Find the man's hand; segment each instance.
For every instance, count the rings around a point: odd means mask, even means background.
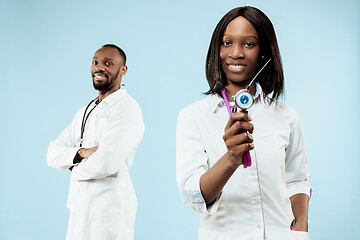
[[[82,148],[78,150],[77,154],[81,160],[83,159],[87,159],[89,157],[95,152],[97,151],[98,147],[99,146],[94,146],[96,147],[88,148]]]
[[[74,158],[73,163],[75,164],[80,163],[83,159],[87,159],[89,157],[95,152],[97,151],[98,147],[99,146],[94,146],[96,147],[88,148],[83,148],[79,149],[75,157]],[[74,167],[70,167],[69,170],[72,171],[72,168]]]

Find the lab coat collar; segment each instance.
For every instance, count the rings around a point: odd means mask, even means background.
[[[121,88],[117,90],[109,95],[101,101],[101,103],[111,105],[113,103],[117,102],[126,92],[126,90]]]
[[[215,94],[212,94],[210,100],[212,112],[213,110],[214,114],[217,110],[217,109],[222,107],[223,105],[224,107],[224,102],[222,97],[220,97],[217,93],[213,93]]]

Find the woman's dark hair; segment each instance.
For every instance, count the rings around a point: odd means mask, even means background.
[[[272,93],[271,99],[271,103],[282,95],[284,90],[284,78],[281,58],[273,25],[267,16],[263,12],[256,8],[252,7],[239,7],[228,12],[220,21],[217,25],[213,33],[206,60],[206,75],[210,88],[210,89],[206,94],[218,93],[221,97],[221,91],[227,84],[227,79],[222,67],[220,56],[220,50],[222,43],[223,34],[228,24],[234,19],[241,16],[248,20],[258,33],[259,39],[260,49],[258,69],[260,69],[266,62],[269,58],[273,58],[256,79],[255,81],[260,84],[266,96]],[[264,60],[261,61],[260,56],[264,56]]]

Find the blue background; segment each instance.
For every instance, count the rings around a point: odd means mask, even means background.
[[[92,86],[89,70],[92,57],[95,51],[105,43],[116,43],[127,52],[129,71],[123,79],[128,91],[139,103],[143,110],[146,132],[143,140],[136,154],[131,174],[139,202],[134,239],[196,239],[200,215],[181,202],[177,189],[175,174],[175,130],[178,111],[188,104],[202,98],[202,93],[208,89],[204,71],[204,64],[210,39],[216,24],[224,14],[234,7],[245,5],[256,6],[265,12],[272,21],[276,31],[284,65],[286,82],[286,94],[284,102],[298,111],[303,121],[310,163],[309,167],[312,177],[313,196],[310,203],[309,227],[311,239],[354,239],[359,236],[358,217],[360,213],[359,145],[360,133],[359,124],[360,8],[360,2],[356,0],[340,1],[331,0],[309,1],[211,1],[207,0],[159,1],[69,1],[40,1],[0,0],[0,82],[0,239],[22,240],[65,239],[68,216],[68,211],[65,205],[69,186],[69,172],[52,169],[46,165],[46,154],[49,141],[54,140],[71,121],[77,110],[98,94]]]

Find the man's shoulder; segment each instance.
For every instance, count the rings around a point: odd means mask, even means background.
[[[121,91],[117,97],[111,104],[111,108],[112,108],[114,113],[122,114],[126,113],[127,114],[133,114],[137,115],[138,114],[142,114],[141,108],[136,100],[125,91],[127,90],[121,89]]]
[[[126,90],[122,90],[121,95],[119,95],[119,96],[114,103],[114,104],[119,105],[129,105],[135,107],[139,107],[139,105],[137,101],[132,96],[128,94]]]

